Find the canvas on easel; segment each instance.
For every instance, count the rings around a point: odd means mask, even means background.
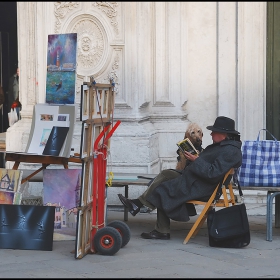
[[[68,33],[64,34],[54,34],[48,35],[48,42],[47,65],[46,90],[46,103],[51,104],[75,104],[75,96],[76,74],[76,63],[77,41],[77,33]]]

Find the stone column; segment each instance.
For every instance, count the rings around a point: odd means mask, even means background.
[[[266,8],[267,2],[238,2],[237,7],[238,17],[237,34],[238,38],[237,45],[237,69],[238,73],[237,88],[237,97],[238,103],[237,107],[238,123],[238,131],[240,131],[243,139],[256,139],[259,130],[266,127]]]

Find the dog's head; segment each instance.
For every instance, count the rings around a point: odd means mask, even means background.
[[[201,128],[198,124],[194,123],[190,123],[185,133],[185,138],[187,138],[187,136],[196,148],[201,147],[202,143],[203,132]]]

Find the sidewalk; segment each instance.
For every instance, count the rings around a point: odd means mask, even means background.
[[[182,244],[184,239],[196,218],[192,217],[188,223],[183,223],[171,221],[171,240],[144,240],[139,235],[144,231],[149,231],[153,229],[156,218],[156,213],[140,213],[134,217],[129,214],[129,219],[127,223],[131,231],[131,238],[128,244],[113,256],[107,256],[96,254],[89,254],[78,260],[74,258],[73,252],[75,245],[75,240],[59,241],[53,241],[53,251],[17,250],[4,249],[0,250],[1,265],[1,278],[280,278],[279,260],[280,256],[280,229],[273,228],[273,242],[266,241],[266,216],[257,214],[260,210],[258,205],[248,204],[248,210],[251,233],[251,242],[248,247],[240,249],[213,248],[208,246],[208,238],[206,222],[195,238],[190,240],[186,245]],[[108,211],[108,222],[115,220],[123,220],[123,211]]]

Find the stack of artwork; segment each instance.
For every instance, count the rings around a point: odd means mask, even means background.
[[[55,207],[51,206],[47,207],[43,206],[25,205],[21,205],[21,197],[22,199],[21,187],[22,171],[18,170],[6,169],[0,168],[0,219],[1,223],[0,230],[0,249],[27,249],[51,251],[53,246],[53,235],[54,225],[53,221]]]
[[[81,258],[91,251],[93,253],[92,237],[98,227],[104,223],[106,216],[106,197],[105,190],[97,190],[96,178],[105,175],[98,169],[98,165],[94,166],[94,162],[97,157],[95,144],[102,146],[101,142],[107,137],[109,129],[112,125],[112,118],[114,106],[114,83],[108,84],[102,84],[96,83],[92,77],[90,77],[90,82],[84,82],[81,88],[80,122],[82,120],[82,126],[80,152],[80,157],[83,161],[82,166],[80,201],[77,214],[76,242],[75,245],[75,258]],[[104,169],[105,170],[106,161],[102,162]],[[96,119],[102,120],[100,122],[92,122]],[[104,142],[109,147],[111,142]],[[103,153],[103,159],[107,157]]]
[[[71,146],[73,137],[75,121],[76,121],[76,105],[59,105],[39,104],[35,104],[33,111],[33,115],[30,134],[26,149],[26,153],[42,155],[49,155],[66,157],[70,157]]]
[[[20,191],[20,186],[23,172],[19,170],[15,170],[9,169],[0,168],[0,179],[1,177],[0,186],[0,204],[20,204],[21,202],[22,195]]]
[[[21,198],[20,185],[23,171],[0,169],[0,217],[1,221],[0,234],[0,248],[21,249],[52,250],[54,228],[62,230],[68,228],[75,236],[76,224],[76,207],[79,203],[80,195],[80,170],[44,170],[44,201],[47,201],[44,206],[24,205],[14,205],[21,204]],[[67,34],[56,34],[48,36],[47,70],[46,81],[46,104],[38,104],[34,105],[32,123],[29,138],[25,152],[30,154],[69,157],[70,153],[76,117],[75,97],[77,32]]]

